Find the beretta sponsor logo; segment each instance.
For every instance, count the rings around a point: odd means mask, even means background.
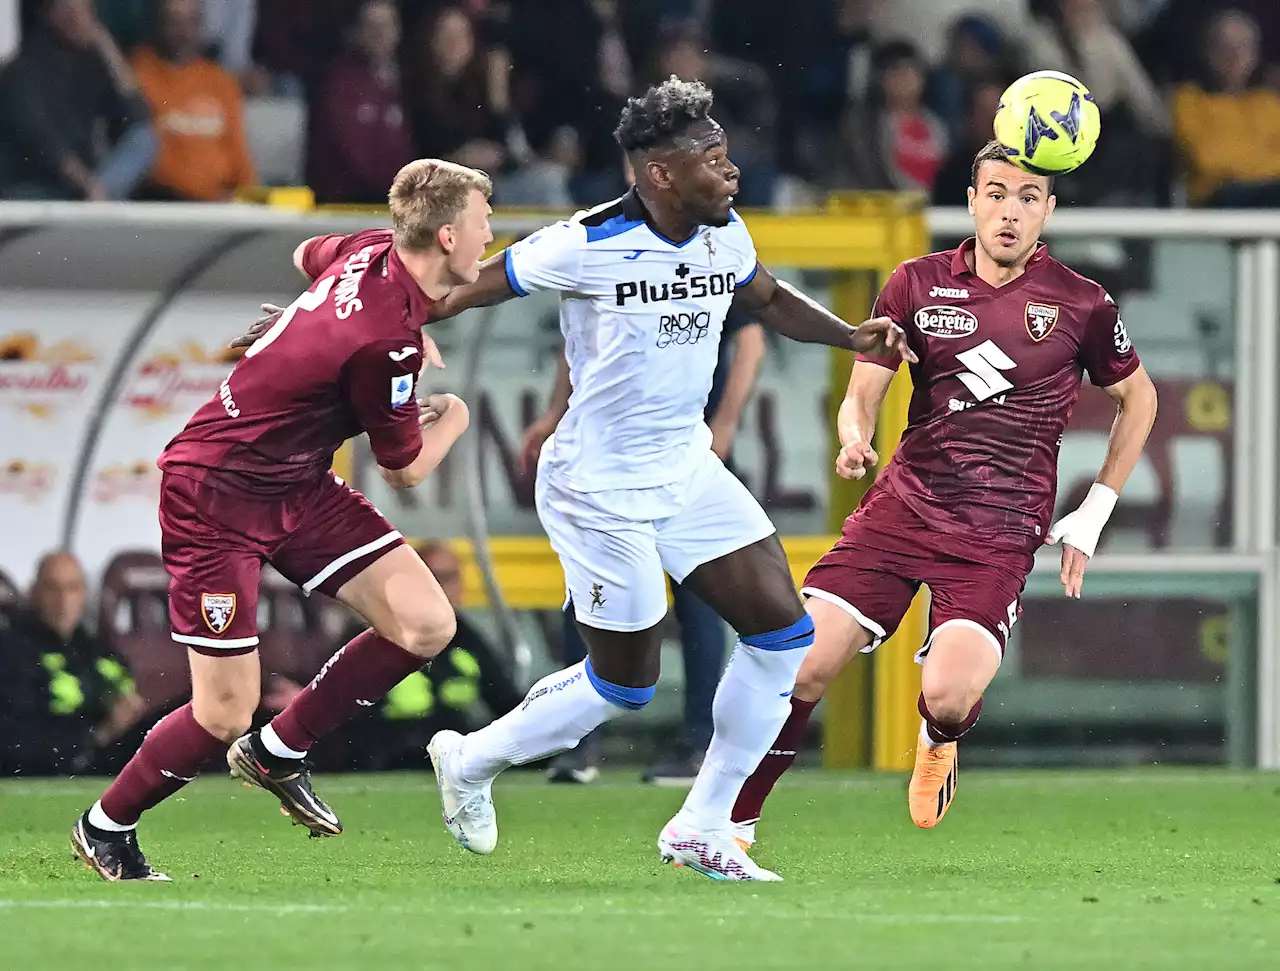
[[[979,325],[975,315],[965,309],[951,306],[935,306],[921,307],[916,313],[915,320],[918,329],[926,335],[940,338],[951,339],[966,337],[974,333]]]

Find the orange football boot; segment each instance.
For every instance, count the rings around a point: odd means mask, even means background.
[[[954,797],[958,783],[957,742],[951,742],[932,748],[920,739],[917,744],[915,765],[909,786],[909,808],[914,824],[921,828],[932,828],[940,822],[946,813]]]

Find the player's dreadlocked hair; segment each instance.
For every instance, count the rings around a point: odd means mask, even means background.
[[[630,98],[621,113],[620,122],[613,135],[621,146],[628,153],[653,147],[684,134],[694,123],[708,119],[714,95],[706,85],[698,81],[682,81],[673,74],[668,80],[649,88],[640,98]]]

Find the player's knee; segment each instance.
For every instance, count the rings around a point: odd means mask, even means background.
[[[926,679],[922,684],[922,692],[925,705],[930,715],[937,722],[944,725],[963,723],[979,699],[975,697],[969,697],[971,691],[964,685],[941,683],[931,683]]]
[[[818,656],[811,648],[797,675],[794,694],[798,699],[806,701],[817,701],[824,695],[829,685],[844,665],[835,659]]]
[[[440,654],[454,637],[457,630],[457,619],[453,609],[421,609],[399,616],[395,631],[382,634],[410,653],[428,659]]]
[[[194,718],[206,731],[225,742],[232,742],[249,731],[259,700],[259,692],[246,686],[220,685],[201,689],[197,687],[193,690],[192,707]]]

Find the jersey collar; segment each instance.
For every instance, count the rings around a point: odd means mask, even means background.
[[[954,250],[950,267],[952,275],[958,277],[969,277],[979,282],[983,282],[971,269],[968,261],[976,246],[976,237],[968,237]],[[1048,246],[1040,240],[1028,261],[1023,274],[1005,286],[997,289],[1003,290],[1016,285],[1027,277],[1032,270],[1039,267],[1049,259]]]
[[[661,240],[677,248],[684,246],[698,237],[702,227],[698,225],[686,240],[679,242],[670,239],[660,232],[655,225],[649,213],[639,196],[636,189],[633,185],[622,197],[622,212],[625,219],[629,221],[643,222],[654,235]]]
[[[428,322],[432,301],[423,291],[418,283],[412,276],[401,260],[394,245],[389,246],[384,274],[404,289],[409,299],[409,310],[410,326],[416,330]]]

